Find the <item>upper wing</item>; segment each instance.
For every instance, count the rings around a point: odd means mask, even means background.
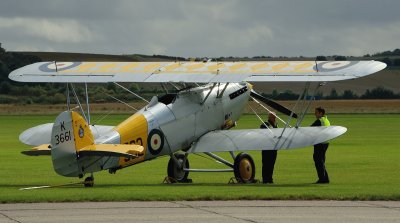
[[[373,61],[276,61],[269,62],[263,61],[248,61],[246,62],[42,62],[36,63],[17,69],[10,73],[9,78],[15,81],[26,82],[34,82],[85,83],[128,82],[175,82],[198,83],[216,83],[239,82],[245,81],[250,82],[270,82],[274,81],[285,82],[318,82],[333,81],[357,78],[377,72],[385,68],[386,64],[381,62]]]
[[[244,150],[274,150],[291,149],[314,145],[337,137],[343,134],[348,130],[344,127],[338,126],[331,126],[327,127],[310,127],[288,128],[282,134],[283,128],[274,128],[270,130],[266,129],[224,130],[210,132],[201,137],[199,141],[193,145],[191,149],[187,152],[193,153],[206,152],[246,151]]]

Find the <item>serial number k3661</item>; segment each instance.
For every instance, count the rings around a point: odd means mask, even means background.
[[[69,141],[72,139],[71,134],[71,132],[69,131],[65,132],[64,132],[54,136],[55,137],[55,141],[56,145]]]

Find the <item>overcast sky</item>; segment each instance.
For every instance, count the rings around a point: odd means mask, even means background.
[[[400,48],[400,0],[244,0],[142,0],[138,1],[114,0],[0,0],[0,41],[5,49],[11,51],[52,51],[121,54],[141,53],[150,55],[155,54],[189,57],[250,56],[282,56],[351,55],[355,56]]]

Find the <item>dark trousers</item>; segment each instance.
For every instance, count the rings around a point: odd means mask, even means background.
[[[273,179],[272,177],[275,163],[277,155],[277,150],[263,150],[262,153],[262,173],[263,183],[273,183]]]
[[[325,144],[320,144],[314,145],[314,152],[313,157],[315,165],[316,170],[318,175],[319,180],[317,181],[324,182],[329,182],[329,177],[325,167],[325,160],[326,156],[325,155],[329,145],[329,143]]]

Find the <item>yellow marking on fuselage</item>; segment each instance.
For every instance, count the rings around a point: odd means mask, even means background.
[[[89,145],[93,145],[94,143],[94,138],[92,134],[89,126],[82,116],[81,116],[76,112],[72,111],[71,114],[73,131],[76,151],[78,151],[83,148]]]
[[[287,62],[283,62],[285,63],[282,63],[272,66],[272,70],[270,71],[275,72],[279,72],[284,68],[288,67],[289,65],[289,63]]]
[[[118,65],[115,63],[107,63],[107,64],[100,66],[98,70],[95,71],[98,72],[105,73],[107,72],[111,72],[113,68],[114,68]]]
[[[144,158],[147,151],[148,126],[147,121],[143,114],[134,114],[129,118],[124,121],[115,128],[115,129],[120,135],[121,144],[133,144],[140,145],[144,147],[144,155],[140,157],[135,159],[127,160],[124,158],[119,158],[119,165],[122,167],[129,166],[139,162],[144,161]]]

